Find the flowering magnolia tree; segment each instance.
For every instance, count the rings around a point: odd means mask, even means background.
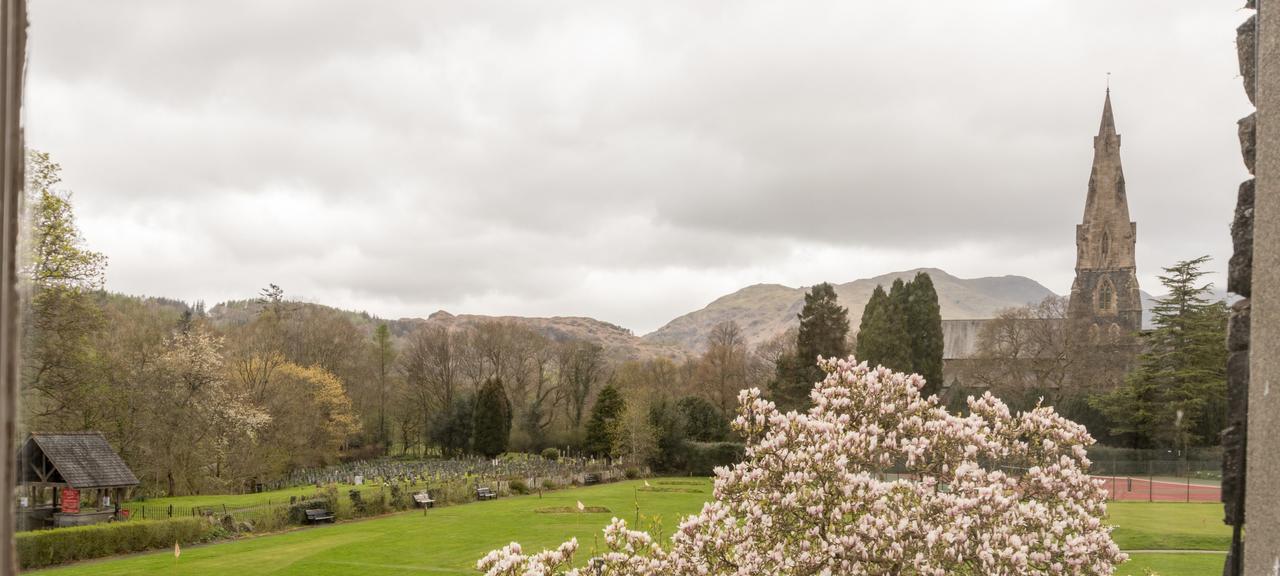
[[[666,548],[616,517],[603,533],[608,552],[588,562],[588,568],[570,569],[578,545],[575,539],[549,551],[527,556],[516,542],[479,560],[478,569],[491,576],[574,574],[657,575],[661,574],[762,576],[767,574],[966,575],[1062,574],[1109,575],[1125,559],[1102,522],[1106,500],[1100,482],[1090,479],[1085,447],[1093,442],[1084,427],[1059,416],[1048,406],[1015,415],[991,394],[969,399],[970,416],[951,415],[933,398],[920,397],[923,378],[859,364],[851,358],[819,360],[828,376],[811,390],[812,406],[806,413],[781,413],[755,389],[742,391],[735,427],[748,443],[743,462],[716,471],[714,500],[682,522]]]

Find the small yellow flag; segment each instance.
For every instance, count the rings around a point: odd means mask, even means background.
[[[579,512],[583,512],[585,510],[585,506],[584,505],[581,501],[577,501],[577,507],[579,511]]]
[[[644,486],[647,488],[651,487],[648,481],[646,479],[644,482]]]
[[[181,553],[181,549],[179,544],[178,541],[175,541],[174,550],[174,555],[175,559],[179,558]]]

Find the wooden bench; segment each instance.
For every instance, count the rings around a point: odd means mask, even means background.
[[[327,510],[323,509],[305,509],[306,521],[309,523],[317,523],[326,522],[333,523],[335,520],[335,515]]]
[[[478,487],[476,491],[477,499],[480,500],[485,500],[498,499],[498,494],[491,489],[487,487]]]
[[[429,493],[424,491],[425,492],[420,492],[413,495],[413,499],[416,507],[425,508],[433,508],[435,501],[430,497]]]
[[[598,474],[593,473],[589,473],[584,476],[583,485],[591,485],[600,483],[600,478]]]

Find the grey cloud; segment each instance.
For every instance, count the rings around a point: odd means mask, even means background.
[[[814,282],[800,255],[816,249],[848,253],[851,276],[872,261],[901,269],[930,264],[960,274],[1023,273],[1065,291],[1075,224],[1080,216],[1106,71],[1111,73],[1145,287],[1161,264],[1209,252],[1225,267],[1232,188],[1242,177],[1233,124],[1248,109],[1234,71],[1233,30],[1243,15],[1226,6],[1189,1],[1160,3],[991,1],[921,5],[875,2],[762,3],[376,2],[125,3],[39,0],[32,8],[30,140],[63,162],[88,234],[112,256],[109,286],[184,297],[243,294],[282,275],[313,296],[393,314],[425,314],[424,306],[490,305],[528,314],[592,314],[646,328],[704,303],[716,290],[739,281]],[[602,277],[654,284],[641,302],[614,302],[595,285]],[[158,237],[174,244],[171,255],[147,245]],[[955,248],[961,244],[984,247],[981,257]],[[210,261],[216,272],[191,260],[194,253]],[[946,254],[955,261],[919,261]],[[1063,261],[1027,256],[1054,253]]]

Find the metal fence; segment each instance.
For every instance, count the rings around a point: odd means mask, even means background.
[[[1110,500],[1162,502],[1219,502],[1221,497],[1221,462],[1200,460],[1166,461],[1128,461],[1115,460],[1095,462],[1090,471],[1097,478],[1103,480]]]
[[[278,501],[248,506],[230,506],[223,504],[196,506],[179,506],[159,504],[148,505],[145,502],[129,506],[129,518],[134,519],[160,520],[173,518],[196,517],[218,517],[230,515],[240,519],[255,520],[270,515],[279,514],[284,515],[291,503],[288,499],[282,499]]]
[[[1113,459],[1092,461],[1089,472],[1095,479],[1100,480],[1109,500],[1116,501],[1172,502],[1221,502],[1221,461],[1201,459],[1165,460],[1123,460]],[[979,465],[989,470],[998,469],[1012,476],[1020,476],[1026,472],[1027,467],[980,461]],[[907,472],[905,467],[897,466],[879,475],[882,480],[914,480],[918,478],[916,474]]]

